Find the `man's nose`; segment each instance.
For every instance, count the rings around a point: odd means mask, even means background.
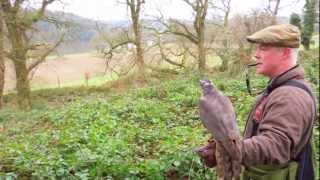
[[[258,51],[257,51],[254,56],[255,59],[260,59],[260,55],[259,55]]]

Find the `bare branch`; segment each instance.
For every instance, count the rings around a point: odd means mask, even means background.
[[[42,4],[40,9],[29,19],[25,19],[25,26],[30,27],[36,22],[37,22],[43,18],[45,11],[48,5],[52,3],[57,0],[42,0]],[[27,16],[26,18],[28,18]],[[21,3],[20,4],[21,6]]]
[[[128,40],[121,42],[118,43],[114,45],[109,44],[111,45],[111,46],[109,50],[105,52],[104,51],[104,56],[107,57],[112,57],[113,55],[113,51],[119,47],[132,43],[130,44],[134,44],[134,41],[133,41],[129,39]]]
[[[45,61],[46,57],[52,52],[63,42],[65,34],[62,34],[59,39],[55,42],[55,44],[47,49],[46,50],[46,51],[41,54],[40,57],[39,56],[35,62],[33,62],[28,68],[29,73],[32,69],[36,67],[44,61]]]
[[[197,5],[196,5],[189,0],[182,0],[185,2],[195,11],[197,11]]]
[[[170,25],[166,23],[163,21],[160,22],[167,28],[164,32],[165,33],[171,33],[178,36],[181,36],[189,40],[193,43],[197,44],[198,42],[198,40],[189,30],[185,32],[180,31],[173,28],[172,25]]]
[[[189,29],[186,25],[177,20],[172,20],[172,22],[178,25],[183,28],[183,29],[186,33],[188,36],[192,37],[192,39],[196,40],[197,38]]]
[[[158,29],[151,27],[146,27],[149,29],[153,31],[154,31],[154,35],[155,35],[157,40],[156,41],[155,45],[153,46],[158,46],[159,48],[161,59],[172,65],[177,66],[181,68],[184,68],[184,64],[182,63],[175,62],[175,61],[171,59],[166,55],[167,53],[165,51],[163,45],[162,47],[161,39],[161,35],[165,34],[163,33],[161,33]],[[174,55],[177,55],[175,54],[174,54],[170,49],[169,52],[170,53]],[[181,56],[180,54],[179,56]]]
[[[189,36],[189,35],[182,32],[174,31],[166,31],[171,33],[172,33],[172,34],[184,37],[192,42],[196,44],[198,43],[198,40],[193,38],[194,37]]]

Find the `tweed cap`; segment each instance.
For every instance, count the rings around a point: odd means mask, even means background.
[[[296,26],[288,24],[282,24],[280,25],[275,25],[269,26],[259,31],[258,31],[251,35],[246,37],[247,41],[251,42],[252,43],[259,43],[266,44],[283,47],[299,48],[300,42],[300,32],[298,28]]]

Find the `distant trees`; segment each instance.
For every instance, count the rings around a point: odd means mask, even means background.
[[[189,64],[197,63],[197,67],[200,72],[204,72],[209,67],[207,63],[208,54],[212,54],[219,56],[222,61],[220,68],[221,71],[227,71],[233,59],[237,58],[246,63],[250,61],[250,57],[252,49],[251,45],[246,44],[245,37],[267,26],[277,23],[277,16],[279,13],[281,0],[268,0],[264,9],[254,10],[249,14],[239,15],[232,18],[229,17],[231,10],[231,0],[219,0],[215,1],[209,0],[180,0],[191,8],[193,16],[192,21],[177,19],[170,17],[166,17],[160,12],[161,15],[157,17],[157,21],[154,26],[149,20],[141,21],[141,6],[146,3],[144,0],[122,0],[121,2],[127,6],[131,22],[131,27],[120,33],[115,36],[109,36],[110,39],[106,41],[109,45],[105,54],[112,58],[113,52],[120,50],[120,46],[133,45],[129,50],[134,50],[135,62],[140,72],[143,66],[152,70],[163,71],[157,64],[162,65],[167,68],[176,70],[187,68]],[[149,54],[157,59],[156,64],[149,64]],[[152,47],[144,45],[151,40],[152,42]],[[212,15],[215,17],[208,20],[207,15]],[[97,48],[104,47],[99,45]],[[145,25],[142,27],[142,21]],[[120,41],[110,40],[115,39]]]
[[[30,91],[30,85],[28,76],[31,70],[45,60],[45,57],[49,55],[62,41],[62,37],[52,46],[44,51],[38,58],[34,59],[29,63],[26,61],[28,60],[27,56],[27,52],[35,48],[31,41],[30,34],[35,29],[33,25],[43,19],[47,6],[56,0],[42,0],[40,8],[36,10],[24,8],[23,4],[29,1],[25,0],[1,0],[0,5],[3,11],[4,22],[8,30],[8,34],[7,38],[11,46],[10,50],[6,54],[7,57],[12,60],[15,69],[17,82],[16,84],[18,100],[19,107],[26,110],[31,108]]]
[[[310,43],[314,29],[314,24],[316,20],[316,11],[315,13],[316,7],[315,9],[316,1],[314,0],[306,0],[306,3],[304,7],[303,21],[302,36],[302,44],[306,50],[309,50],[310,48]]]

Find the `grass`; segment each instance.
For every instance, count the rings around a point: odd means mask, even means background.
[[[0,151],[0,158],[6,171],[1,176],[8,177],[13,174],[20,178],[46,178],[50,177],[61,178],[73,178],[90,179],[94,178],[117,179],[164,179],[169,174],[180,177],[200,178],[211,179],[215,177],[215,172],[204,167],[193,151],[197,147],[204,143],[208,137],[199,120],[196,106],[200,94],[197,76],[182,75],[173,80],[152,83],[152,86],[132,89],[122,93],[111,92],[104,94],[96,91],[92,98],[81,97],[80,93],[78,99],[62,107],[54,108],[41,106],[29,112],[21,112],[10,109],[1,111],[1,123],[3,130],[0,136],[3,145]],[[252,102],[253,98],[245,95],[245,88],[241,88],[244,84],[234,80],[228,80],[231,86],[225,87],[224,82],[218,79],[213,79],[217,86],[223,89],[234,100],[239,99],[239,103],[234,102],[239,112],[238,118],[239,122],[243,122],[249,108],[240,104]],[[57,96],[57,92],[51,91],[47,97]],[[14,125],[14,128],[7,128]]]
[[[312,41],[315,43],[311,44],[311,48],[315,49],[319,49],[319,34],[316,34],[312,36]]]
[[[95,55],[95,51],[88,51],[90,52],[80,53],[69,54],[63,55],[51,55],[46,58],[48,60],[55,60],[60,58],[71,59],[76,59],[85,57],[89,57]]]
[[[111,75],[98,76],[91,78],[87,81],[85,79],[74,81],[62,83],[60,86],[56,85],[36,85],[32,87],[32,90],[48,89],[55,88],[75,87],[84,86],[100,86],[104,84],[109,81],[115,80],[119,77],[115,74],[111,74]]]

